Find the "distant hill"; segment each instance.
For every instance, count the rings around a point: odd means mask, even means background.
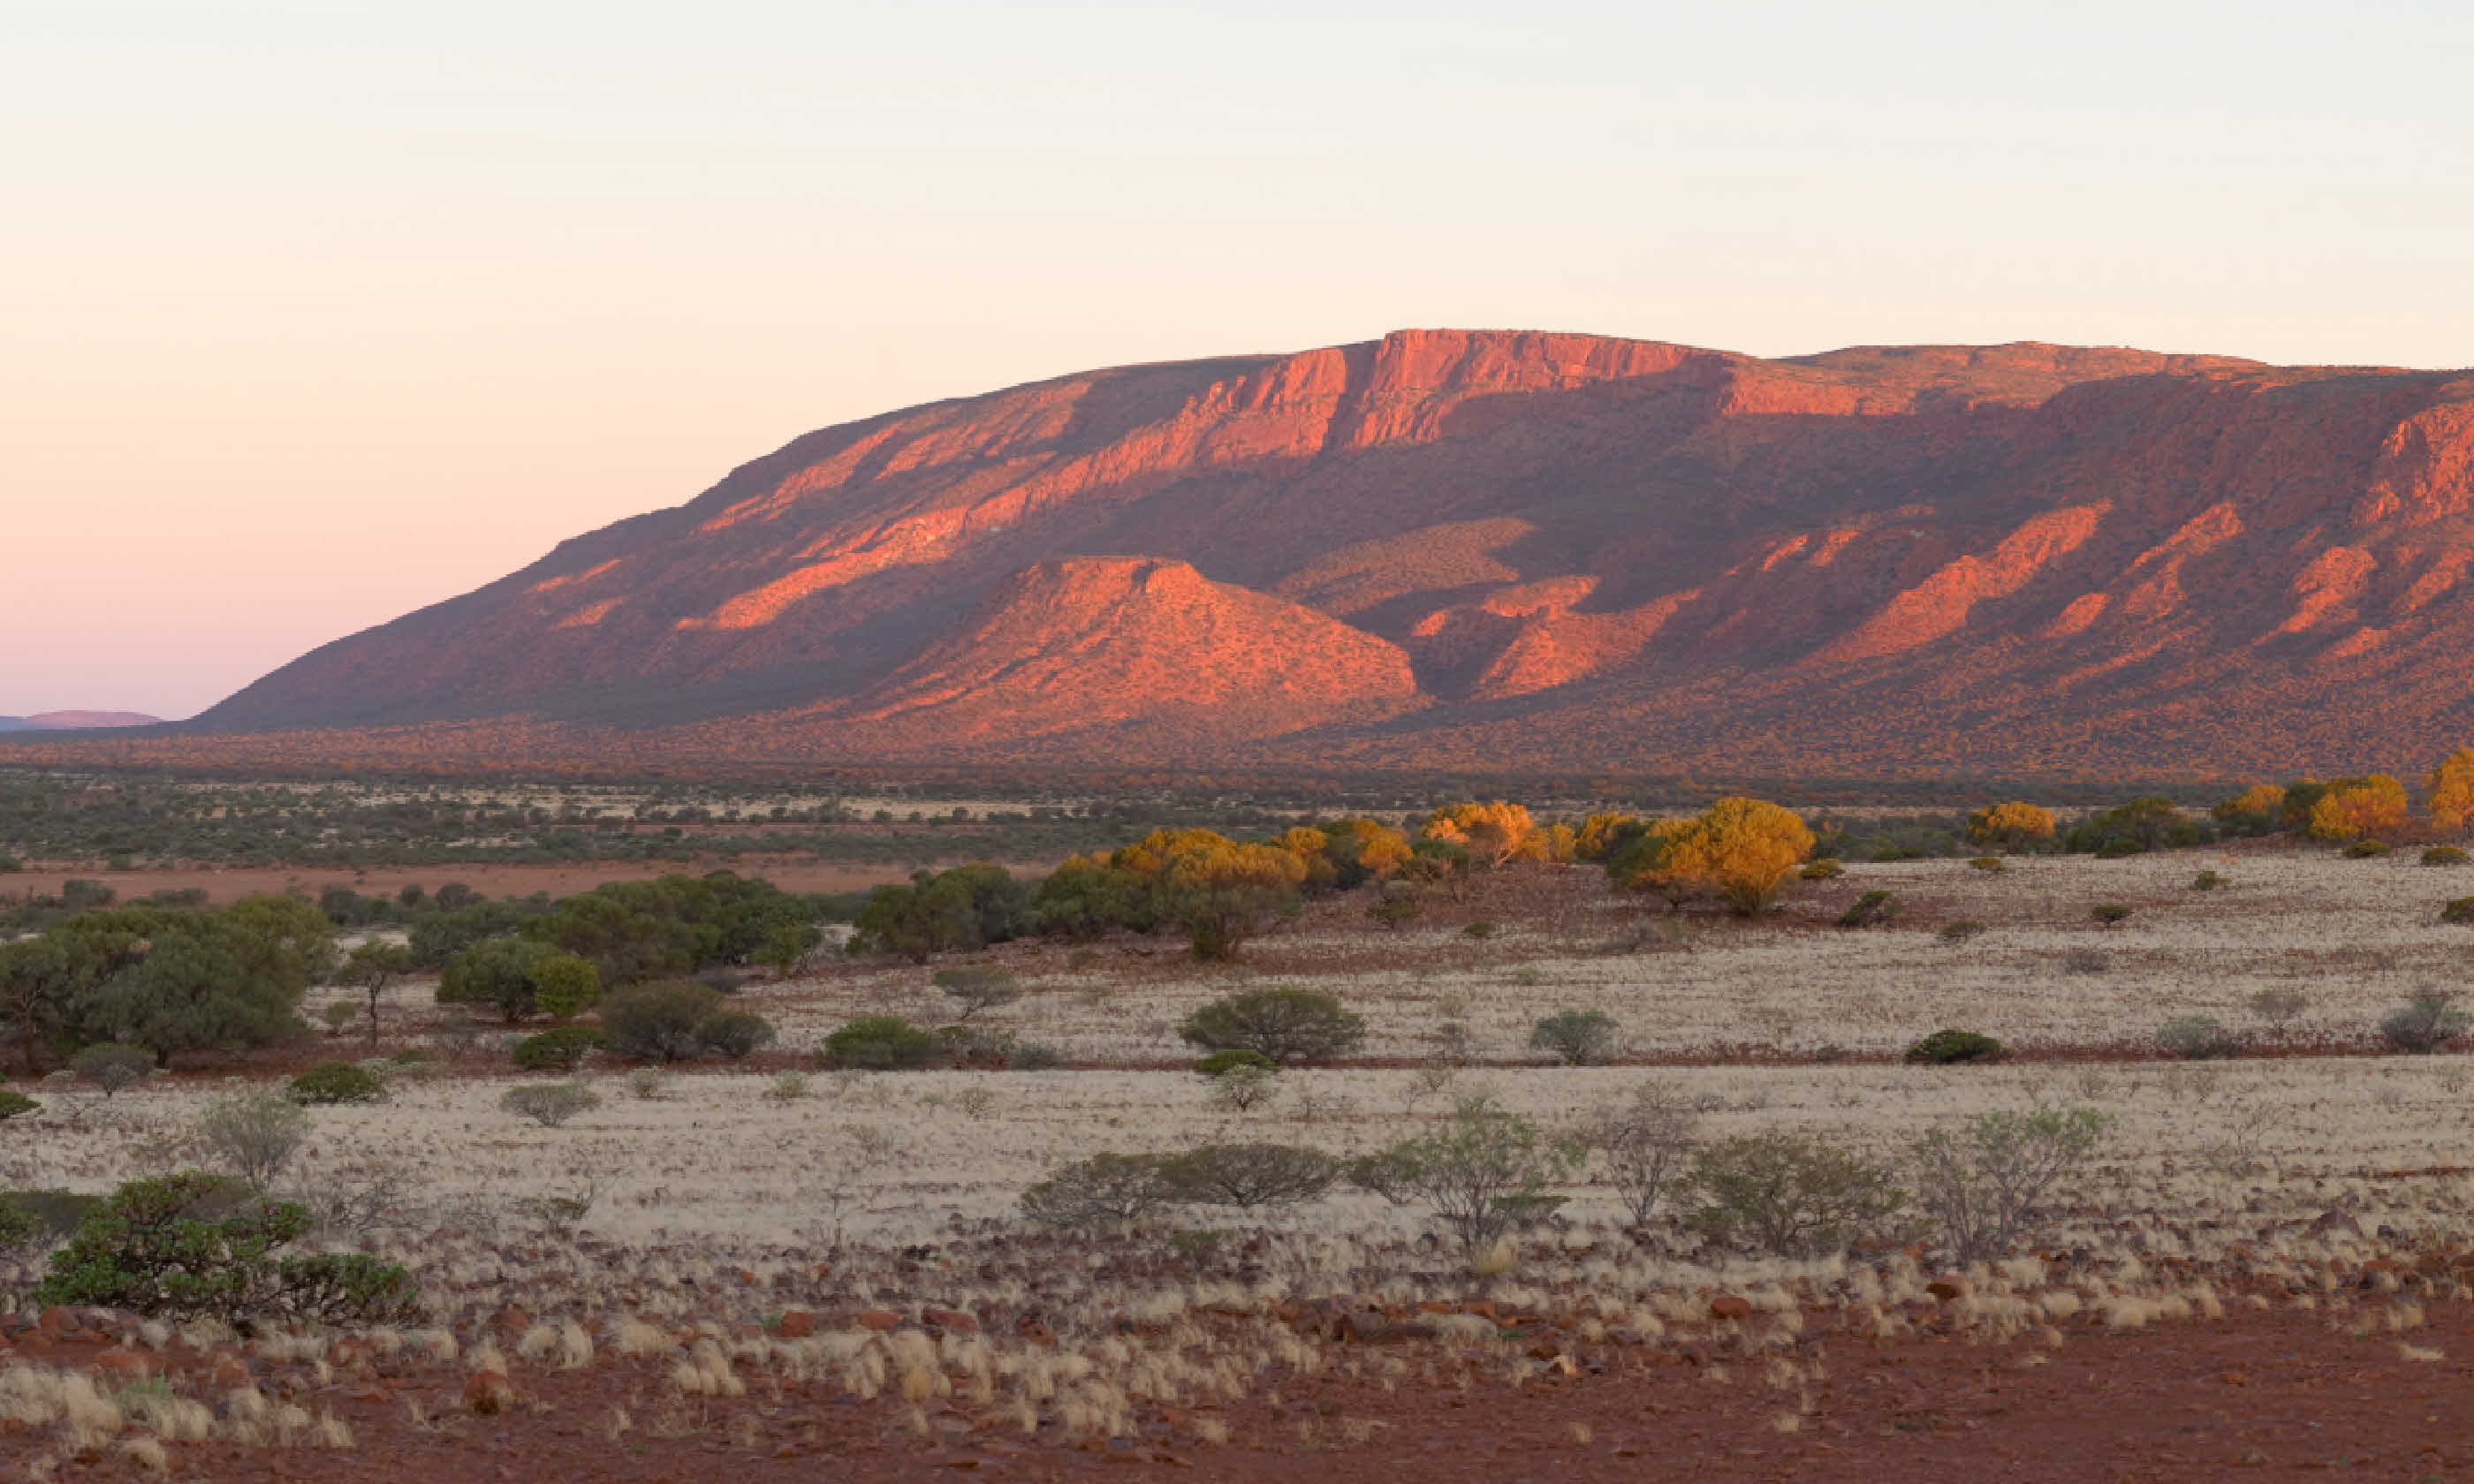
[[[135,712],[79,710],[56,710],[24,717],[0,717],[0,731],[48,731],[99,729],[115,729],[161,725],[161,718]]]
[[[1588,335],[1404,330],[1374,344],[1089,372],[829,427],[740,467],[691,502],[575,538],[520,573],[302,657],[185,725],[180,748],[230,758],[536,755],[589,758],[1150,764],[1907,776],[1968,773],[2156,776],[2422,764],[2474,731],[2474,373],[2267,366],[2228,358],[2042,346],[1861,347],[1781,360]]]

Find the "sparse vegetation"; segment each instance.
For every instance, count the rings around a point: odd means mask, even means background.
[[[504,1110],[546,1127],[558,1127],[600,1104],[599,1096],[582,1083],[566,1083],[522,1085],[507,1089],[500,1101]]]

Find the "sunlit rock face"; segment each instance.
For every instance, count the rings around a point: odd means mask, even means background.
[[[501,582],[310,653],[200,719],[219,732],[523,722],[524,735],[625,733],[631,751],[732,755],[1677,770],[1712,765],[1807,773],[2223,772],[2413,760],[2474,732],[2474,374],[2319,368],[2051,346],[1863,347],[1783,361],[1582,335],[1405,330],[1372,345],[1095,371],[824,429],[738,469],[690,503],[580,537]]]

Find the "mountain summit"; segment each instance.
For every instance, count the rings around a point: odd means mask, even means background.
[[[1780,360],[1589,335],[1403,330],[1373,344],[1088,372],[823,429],[741,467],[690,503],[583,535],[509,578],[316,651],[246,687],[191,725],[229,733],[522,722],[526,736],[615,736],[639,755],[1519,768],[1850,773],[2196,772],[2417,761],[2474,733],[2474,374],[2264,365],[2233,359],[2043,346],[1862,347]]]

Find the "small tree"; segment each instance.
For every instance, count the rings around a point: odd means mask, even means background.
[[[1968,818],[1967,837],[1976,844],[2019,849],[2052,838],[2056,827],[2054,816],[2049,809],[2022,802],[2012,802],[1980,808]]]
[[[1265,1143],[1204,1145],[1166,1160],[1159,1170],[1172,1201],[1182,1204],[1225,1206],[1249,1210],[1319,1200],[1341,1174],[1341,1162],[1325,1153],[1309,1148]]]
[[[1276,1069],[1269,1065],[1236,1065],[1212,1075],[1208,1098],[1215,1107],[1244,1113],[1268,1103],[1277,1095],[1280,1087]]]
[[[720,995],[707,986],[685,980],[667,980],[632,986],[612,993],[602,1003],[599,1017],[609,1047],[620,1055],[665,1062],[694,1059],[705,1047],[698,1028],[720,1008]]]
[[[2391,1045],[2411,1053],[2429,1054],[2465,1032],[2469,1021],[2467,1015],[2452,1006],[2453,995],[2445,992],[2428,991],[2414,994],[2408,1004],[2383,1018],[2380,1028],[2383,1036]]]
[[[536,960],[529,971],[537,1008],[563,1022],[594,1005],[600,998],[601,989],[598,972],[591,960],[572,953],[557,953]]]
[[[1035,1223],[1069,1230],[1088,1230],[1138,1221],[1171,1200],[1171,1192],[1162,1173],[1163,1160],[1155,1156],[1128,1156],[1104,1153],[1064,1166],[1025,1192],[1020,1200],[1025,1215]]]
[[[958,1019],[967,1021],[980,1012],[1003,1007],[1019,999],[1022,993],[1012,974],[994,966],[976,965],[938,969],[931,981],[956,1003]]]
[[[2432,824],[2439,829],[2453,830],[2474,826],[2474,748],[2463,748],[2454,752],[2438,765],[2425,780],[2429,802],[2429,813]]]
[[[2002,1257],[2030,1233],[2051,1189],[2087,1163],[2111,1118],[2092,1110],[2047,1108],[2025,1113],[1992,1112],[1959,1126],[1936,1125],[1911,1147],[1918,1201],[1955,1260],[1965,1263]]]
[[[564,957],[556,946],[528,939],[506,937],[485,939],[460,951],[447,963],[435,998],[442,1005],[480,1005],[495,1008],[510,1025],[538,1012],[535,969],[550,959]]]
[[[2308,831],[2317,839],[2340,842],[2388,835],[2405,825],[2411,812],[2403,785],[2393,778],[2383,774],[2334,780],[2310,807]]]
[[[1464,1099],[1441,1129],[1351,1162],[1347,1176],[1355,1184],[1397,1205],[1423,1203],[1470,1258],[1488,1251],[1516,1226],[1535,1218],[1555,1204],[1546,1189],[1568,1176],[1584,1156],[1576,1141],[1547,1141],[1535,1124],[1504,1110],[1488,1098]]]
[[[1609,876],[1619,888],[1659,891],[1677,906],[1686,895],[1714,895],[1738,916],[1755,916],[1771,904],[1786,878],[1810,853],[1815,840],[1795,813],[1767,802],[1739,797],[1722,799],[1694,820],[1667,822],[1654,826],[1608,861]]]
[[[1550,1053],[1565,1065],[1580,1065],[1602,1060],[1612,1051],[1618,1027],[1616,1020],[1600,1010],[1562,1010],[1536,1021],[1528,1042],[1531,1049]]]
[[[1241,993],[1208,1004],[1193,1013],[1179,1029],[1182,1040],[1206,1050],[1253,1049],[1276,1064],[1328,1059],[1348,1054],[1364,1042],[1364,1019],[1346,1011],[1337,997],[1326,992],[1291,988],[1273,988]]]
[[[378,1043],[380,1003],[387,990],[399,979],[414,970],[418,960],[408,946],[372,939],[354,947],[343,962],[336,981],[366,995],[369,1043],[374,1047]]]
[[[1704,1150],[1696,1160],[1687,1185],[1697,1203],[1690,1222],[1721,1243],[1746,1243],[1781,1257],[1823,1257],[1874,1234],[1904,1207],[1904,1195],[1893,1185],[1888,1172],[1851,1154],[1799,1136],[1776,1133],[1732,1138]]]
[[[1588,1147],[1603,1160],[1634,1227],[1646,1226],[1659,1200],[1682,1171],[1692,1148],[1699,1116],[1690,1101],[1670,1088],[1653,1083],[1638,1087],[1630,1100],[1602,1107],[1588,1119],[1583,1137]]]
[[[300,1106],[280,1096],[266,1094],[237,1094],[215,1099],[201,1113],[196,1127],[206,1148],[255,1189],[265,1189],[304,1142],[310,1127],[310,1115]]]
[[[95,1083],[108,1098],[144,1079],[155,1070],[156,1057],[146,1048],[110,1043],[103,1043],[85,1048],[71,1060],[70,1066],[78,1075]]]

